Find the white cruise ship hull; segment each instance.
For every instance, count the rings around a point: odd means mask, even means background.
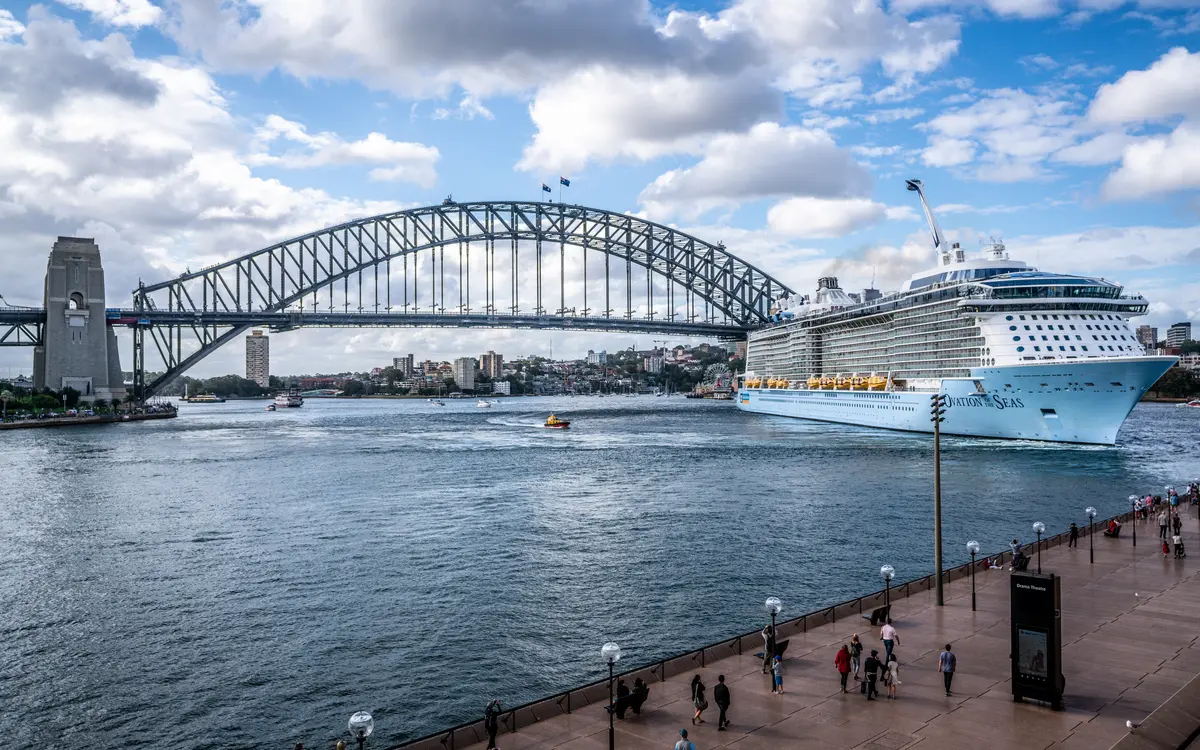
[[[1176,361],[1174,357],[1122,357],[1118,358],[973,368],[970,377],[943,379],[941,391],[949,400],[941,430],[946,435],[1112,445],[1122,424],[1141,397]],[[737,405],[742,411],[888,429],[931,433],[931,391],[863,391],[748,388],[743,385],[738,392]]]

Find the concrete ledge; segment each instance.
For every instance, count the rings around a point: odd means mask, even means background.
[[[1150,715],[1125,737],[1113,745],[1110,750],[1183,750],[1200,736],[1200,675],[1190,681]]]

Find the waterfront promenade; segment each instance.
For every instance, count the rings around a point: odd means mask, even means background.
[[[785,664],[785,695],[773,696],[759,660],[744,637],[742,653],[718,659],[719,650],[659,682],[647,668],[635,674],[650,678],[650,695],[641,715],[617,721],[616,747],[633,750],[671,748],[685,727],[697,749],[852,748],[891,750],[913,746],[944,747],[1109,748],[1130,734],[1125,721],[1140,722],[1191,681],[1190,692],[1200,687],[1200,648],[1195,623],[1200,621],[1200,579],[1196,574],[1200,542],[1194,508],[1184,519],[1184,540],[1193,557],[1179,560],[1161,555],[1156,524],[1138,522],[1138,547],[1132,545],[1129,522],[1118,540],[1095,536],[1095,564],[1089,564],[1088,539],[1082,536],[1078,550],[1061,545],[1042,550],[1042,570],[1062,576],[1063,670],[1066,680],[1063,712],[1035,703],[1014,704],[1011,694],[1009,651],[1009,571],[991,570],[977,572],[978,611],[972,612],[969,578],[947,584],[945,607],[936,608],[932,590],[892,600],[902,672],[898,699],[869,702],[855,690],[841,695],[833,661],[836,649],[857,631],[868,649],[883,649],[877,628],[855,615],[796,631],[782,627],[780,638],[789,640]],[[552,701],[523,711],[541,713],[536,724],[518,716],[520,729],[512,734],[502,727],[497,743],[502,750],[542,749],[599,750],[609,744],[603,683],[580,691],[594,701],[567,714]],[[482,750],[478,725],[412,745]],[[712,689],[722,673],[733,692],[729,731],[719,732]],[[939,652],[948,641],[959,659],[952,697],[946,697],[936,667]],[[692,726],[689,683],[695,673],[702,676],[710,703],[702,726]],[[1159,747],[1134,736],[1121,747]]]

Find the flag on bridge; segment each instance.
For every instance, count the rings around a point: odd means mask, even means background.
[[[570,180],[564,177],[560,177],[560,184],[563,186],[569,187],[570,185]]]
[[[548,193],[552,192],[550,187],[544,183],[543,183],[541,187],[543,192],[547,192]]]

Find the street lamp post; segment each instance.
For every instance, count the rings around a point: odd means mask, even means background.
[[[936,580],[936,606],[944,606],[944,598],[942,570],[941,499],[940,462],[940,425],[944,420],[944,416],[946,404],[946,396],[942,394],[934,394],[931,398],[931,420],[934,425],[934,549]]]
[[[367,739],[373,732],[374,725],[372,716],[368,712],[360,711],[353,714],[350,718],[348,723],[348,727],[351,734],[356,740],[358,744],[359,750],[362,750]]]
[[[780,598],[772,596],[767,598],[764,603],[764,609],[771,617],[771,631],[777,643],[778,637],[776,631],[776,618],[782,609],[782,602]],[[767,655],[773,660],[774,654]]]
[[[602,646],[601,655],[608,666],[609,678],[608,684],[610,697],[609,708],[609,750],[615,750],[615,736],[614,719],[615,709],[613,692],[614,672],[614,666],[621,656],[621,648],[614,642],[607,642]]]
[[[1042,535],[1045,530],[1045,524],[1039,521],[1034,523],[1032,527],[1037,536],[1037,572],[1041,575],[1041,539]]]
[[[1136,530],[1137,512],[1141,503],[1141,499],[1136,495],[1130,495],[1129,498],[1133,512],[1132,535],[1132,543],[1135,548],[1137,541],[1136,534]]]
[[[1085,512],[1089,519],[1089,553],[1090,563],[1094,564],[1094,545],[1093,541],[1094,531],[1094,519],[1097,513],[1096,509],[1090,506],[1085,509]]]
[[[978,541],[972,540],[965,545],[971,556],[971,565],[970,569],[971,583],[971,593],[972,611],[976,611],[975,565],[976,556],[980,549],[980,545]]]
[[[880,574],[885,582],[885,606],[888,611],[888,617],[890,617],[890,583],[895,575],[895,571],[892,565],[883,565],[880,569]]]

